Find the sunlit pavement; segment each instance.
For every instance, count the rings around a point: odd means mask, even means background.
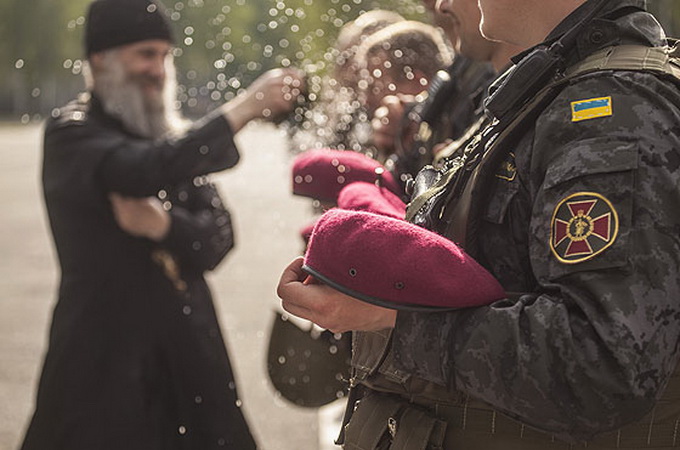
[[[238,167],[214,177],[226,202],[232,210],[236,226],[237,247],[209,278],[230,352],[246,414],[262,450],[322,450],[339,449],[327,441],[327,437],[336,435],[334,420],[322,414],[321,426],[317,410],[297,408],[276,397],[266,375],[265,356],[273,310],[279,308],[275,287],[282,269],[301,249],[297,231],[311,216],[309,201],[290,196],[289,165],[291,156],[286,150],[286,137],[270,126],[250,125],[240,135],[238,141],[242,150],[242,160]],[[41,125],[0,125],[0,208],[0,375],[0,450],[17,449],[32,410],[36,384],[47,336],[47,328],[55,298],[57,275],[54,252],[47,229],[39,182]]]

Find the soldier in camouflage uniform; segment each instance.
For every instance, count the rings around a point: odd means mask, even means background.
[[[437,2],[424,0],[423,4],[431,11],[434,23],[441,27],[455,48],[456,56],[452,65],[431,79],[426,98],[422,101],[410,104],[405,101],[403,96],[387,96],[375,115],[378,119],[372,121],[373,135],[381,138],[374,139],[374,145],[383,153],[393,152],[386,164],[387,168],[396,174],[403,183],[414,177],[424,165],[431,164],[440,157],[439,152],[449,141],[462,139],[468,128],[477,123],[483,115],[482,101],[485,97],[489,86],[500,72],[510,65],[510,57],[522,51],[520,47],[502,42],[492,42],[483,38],[479,31],[480,14],[476,0],[446,0]]]
[[[535,0],[479,0],[485,36],[533,48],[496,84],[487,108],[496,120],[448,165],[462,167],[454,177],[442,171],[439,195],[429,188],[409,205],[408,217],[455,240],[497,277],[507,292],[507,299],[482,307],[456,311],[408,312],[375,307],[321,285],[303,285],[299,259],[284,272],[278,291],[286,309],[335,330],[355,329],[354,384],[363,398],[349,397],[353,414],[345,431],[345,448],[464,449],[672,448],[678,445],[680,417],[680,378],[676,374],[680,328],[680,97],[663,31],[642,0],[578,0],[546,2]]]

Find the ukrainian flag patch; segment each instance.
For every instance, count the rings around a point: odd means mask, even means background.
[[[602,97],[600,98],[596,98],[577,101],[571,103],[572,115],[572,122],[577,122],[597,118],[612,116],[613,112],[612,105],[612,97]]]

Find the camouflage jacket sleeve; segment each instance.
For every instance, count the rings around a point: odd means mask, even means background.
[[[585,77],[566,88],[541,116],[531,131],[518,143],[513,154],[517,173],[504,185],[496,186],[486,219],[479,232],[484,246],[481,259],[508,290],[525,292],[514,300],[504,300],[487,307],[448,313],[399,313],[392,347],[401,365],[415,375],[463,391],[528,424],[555,433],[584,439],[640,418],[652,409],[676,366],[680,324],[680,96],[677,88],[647,73],[619,73]]]

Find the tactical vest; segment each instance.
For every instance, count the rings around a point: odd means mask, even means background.
[[[466,394],[421,379],[399,369],[391,349],[391,329],[377,332],[355,332],[353,338],[351,393],[345,423],[349,422],[339,438],[345,449],[356,450],[386,449],[413,450],[439,449],[466,450],[471,448],[536,450],[582,448],[594,449],[631,448],[665,449],[680,445],[680,368],[676,369],[654,411],[638,422],[599,436],[588,443],[568,444],[547,433],[533,429],[498,412],[490,405],[472,398]],[[508,144],[522,132],[570,80],[599,71],[642,71],[673,80],[680,88],[680,46],[652,48],[632,45],[610,47],[599,51],[565,71],[564,76],[542,90],[522,108],[508,127],[487,142],[483,152],[477,150],[484,133],[493,133],[494,122],[464,145],[451,152],[453,156],[440,171],[430,167],[420,181],[430,186],[420,186],[420,193],[409,205],[407,219],[435,229],[466,248],[474,245],[479,213],[474,208],[474,204],[484,204],[484,182],[505,158]]]

